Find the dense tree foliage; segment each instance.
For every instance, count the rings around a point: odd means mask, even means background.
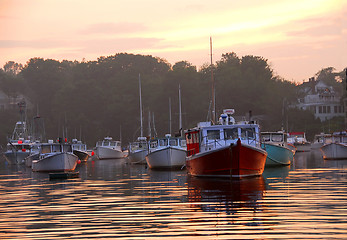
[[[207,120],[211,97],[211,70],[214,74],[216,99],[216,112],[218,116],[224,108],[235,108],[237,115],[244,115],[250,111],[259,119],[263,130],[278,130],[283,126],[286,118],[291,123],[287,125],[292,130],[306,130],[311,123],[319,124],[310,113],[303,113],[299,110],[289,110],[285,107],[296,98],[296,85],[274,74],[266,59],[256,56],[247,56],[239,57],[234,53],[223,54],[221,59],[213,66],[207,65],[202,66],[199,70],[188,61],[179,61],[172,66],[163,59],[149,56],[121,53],[106,57],[101,57],[94,61],[85,62],[59,61],[51,59],[31,58],[24,67],[11,61],[4,66],[4,70],[0,69],[0,89],[7,94],[21,93],[28,97],[33,106],[32,111],[27,113],[29,119],[37,114],[44,118],[47,138],[54,139],[67,133],[68,138],[81,137],[91,148],[96,141],[108,135],[117,139],[122,138],[124,146],[139,135],[140,118],[139,109],[139,78],[141,78],[144,127],[145,134],[147,134],[149,114],[159,135],[163,135],[169,131],[169,99],[171,99],[172,127],[173,133],[178,131],[178,115],[179,109],[178,90],[180,85],[182,98],[183,128],[193,127],[198,122]],[[6,119],[1,126],[0,144],[4,145],[6,140],[19,116],[13,109],[1,112],[1,119]],[[328,78],[335,74],[333,69],[324,69],[318,76]],[[313,131],[319,131],[316,126]]]

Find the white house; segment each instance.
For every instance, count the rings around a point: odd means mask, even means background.
[[[334,90],[332,86],[328,86],[327,84],[322,81],[315,81],[314,78],[310,78],[309,82],[303,83],[303,90],[305,94],[304,98],[299,99],[295,107],[305,110],[309,110],[313,112],[315,117],[320,119],[321,121],[325,121],[330,119],[334,117],[340,116],[344,117],[344,108],[342,100],[341,102],[341,97],[339,93]]]

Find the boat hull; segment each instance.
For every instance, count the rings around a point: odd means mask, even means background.
[[[160,149],[149,153],[146,157],[146,161],[149,167],[153,169],[154,168],[180,168],[185,165],[186,153],[186,151],[182,149],[170,147],[165,147],[167,148]]]
[[[306,152],[311,150],[311,144],[309,143],[296,143],[292,144],[296,147],[296,151],[299,152]]]
[[[268,154],[266,160],[265,166],[277,166],[290,165],[293,159],[294,153],[293,155],[293,151],[286,147],[277,145],[269,144],[263,144],[264,148],[263,149],[267,151]]]
[[[86,162],[88,160],[89,156],[90,155],[86,152],[81,150],[73,150],[73,152],[78,158],[81,162]]]
[[[6,161],[10,164],[20,164],[24,163],[24,159],[30,155],[30,151],[23,152],[21,151],[6,151],[4,154]]]
[[[238,143],[230,145],[206,152],[200,153],[187,157],[186,165],[188,170],[188,173],[193,176],[204,177],[218,177],[241,178],[261,175],[264,170],[267,154],[265,150],[244,144],[241,144],[239,140]]]
[[[323,159],[329,160],[330,159],[347,159],[347,145],[339,143],[330,143],[321,147],[320,149],[323,155]]]
[[[76,167],[78,158],[75,154],[63,152],[64,153],[57,153],[44,155],[43,157],[41,156],[39,160],[36,160],[32,161],[32,170],[38,172],[59,172],[70,171],[74,171]]]
[[[96,148],[96,156],[100,159],[114,159],[123,158],[124,156],[123,152],[116,149],[109,148],[100,146]]]
[[[137,150],[139,151],[130,152],[128,156],[128,158],[131,164],[132,163],[137,164],[142,163],[146,163],[146,155],[148,154],[148,150]]]

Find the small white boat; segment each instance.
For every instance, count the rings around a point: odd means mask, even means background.
[[[145,158],[148,153],[148,145],[147,138],[145,137],[138,137],[137,141],[133,142],[129,144],[129,153],[128,158],[130,162],[135,164],[146,163],[146,159]]]
[[[89,154],[87,152],[87,148],[86,144],[82,143],[83,142],[76,140],[78,139],[72,139],[72,149],[74,154],[78,156],[79,160],[82,162],[86,162],[88,160],[89,156]]]
[[[77,165],[78,157],[73,153],[71,144],[63,143],[54,143],[51,139],[48,143],[42,143],[40,149],[39,160],[32,160],[32,170],[38,172],[59,172],[74,171]]]
[[[288,135],[287,142],[294,145],[296,147],[296,151],[299,152],[303,152],[310,151],[311,149],[311,143],[306,140],[305,132],[289,132]]]
[[[330,160],[347,159],[347,134],[346,130],[341,132],[336,132],[329,136],[325,136],[324,139],[324,144],[320,149],[323,155],[323,159],[328,160]]]
[[[312,144],[311,145],[311,149],[319,149],[324,145],[324,141],[325,137],[327,137],[331,135],[329,134],[319,133],[321,134],[317,134],[314,136],[314,140]]]
[[[170,134],[166,134],[165,138],[161,138],[155,139],[150,141],[149,146],[149,152],[146,157],[146,161],[149,167],[153,169],[154,168],[180,168],[185,165],[187,148],[186,145],[186,140],[178,137],[173,137],[172,138]]]
[[[95,153],[98,159],[113,159],[124,158],[124,154],[121,148],[121,143],[122,142],[113,140],[112,137],[105,137],[103,141],[98,141],[96,145],[96,148]]]

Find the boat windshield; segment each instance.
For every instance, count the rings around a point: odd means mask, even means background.
[[[160,139],[159,142],[159,146],[167,146],[168,144],[168,139]]]
[[[207,139],[210,140],[220,139],[220,130],[207,130]]]
[[[255,139],[255,128],[241,128],[241,139],[244,140],[251,139]]]
[[[60,152],[61,151],[60,146],[61,145],[52,145],[52,152]]]
[[[68,145],[62,145],[63,147],[63,152],[72,152],[72,147],[69,143]]]
[[[262,134],[262,139],[264,142],[268,142],[272,139],[270,139],[270,134]]]
[[[284,141],[283,136],[283,134],[272,134],[272,141],[275,142],[283,142]]]
[[[227,128],[229,129],[224,129],[224,139],[227,140],[233,140],[238,139],[238,128]]]
[[[51,151],[51,145],[42,145],[41,150],[42,153],[50,153]]]
[[[110,146],[116,146],[116,142],[110,142]]]
[[[170,139],[169,141],[169,145],[172,146],[178,146],[178,139]]]

